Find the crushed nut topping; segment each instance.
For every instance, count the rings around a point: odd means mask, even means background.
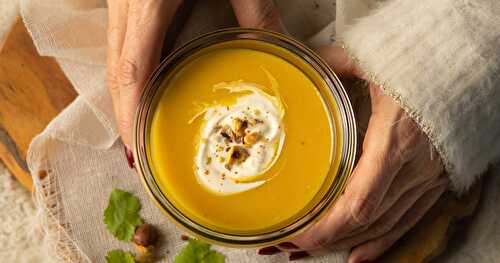
[[[232,123],[232,129],[234,133],[238,136],[243,137],[245,134],[245,130],[248,126],[248,121],[239,119],[240,118],[235,118]]]
[[[218,131],[223,138],[229,143],[241,144],[241,146],[239,145],[228,146],[223,149],[217,147],[217,153],[223,150],[228,153],[226,158],[218,157],[217,160],[222,163],[225,162],[225,169],[231,170],[233,164],[238,163],[238,164],[244,162],[248,157],[250,153],[246,150],[251,147],[261,139],[260,133],[256,132],[252,132],[249,128],[254,125],[262,122],[262,120],[254,119],[247,120],[245,117],[244,119],[238,118],[233,118],[232,120],[231,127],[228,125],[219,128]]]
[[[247,133],[244,138],[243,140],[244,144],[246,147],[250,147],[257,142],[260,137],[260,134],[256,132],[251,132],[253,133]]]
[[[246,149],[240,146],[232,146],[228,153],[225,165],[226,169],[231,170],[233,165],[237,162],[239,164],[243,162],[247,159],[249,155]]]

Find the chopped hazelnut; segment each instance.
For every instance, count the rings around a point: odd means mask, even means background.
[[[245,132],[245,130],[248,126],[248,121],[239,119],[240,118],[235,118],[232,123],[232,128],[234,133],[238,136],[244,136]]]
[[[248,153],[243,147],[239,146],[232,146],[228,153],[225,166],[226,169],[231,170],[234,163],[241,163],[245,161],[248,157]]]
[[[233,141],[238,143],[241,142],[241,138],[228,126],[224,126],[226,127],[223,127],[220,133],[227,141],[232,142],[234,142]]]
[[[244,141],[244,145],[247,147],[249,147],[256,143],[260,137],[260,134],[256,132],[252,132],[254,133],[250,133],[246,134],[243,141]]]
[[[227,131],[226,130],[222,130],[224,131],[220,131],[222,132],[220,133],[222,137],[224,137],[226,139],[231,140],[231,138]]]

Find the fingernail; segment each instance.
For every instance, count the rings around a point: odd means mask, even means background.
[[[286,249],[298,249],[299,247],[294,244],[290,242],[283,242],[279,244],[278,245],[278,246]]]
[[[132,169],[135,167],[134,162],[133,154],[132,153],[130,149],[125,145],[124,146],[125,156],[126,156],[129,167]]]
[[[310,256],[308,255],[310,254],[305,251],[299,251],[295,252],[292,252],[289,257],[289,261],[293,261],[301,259]]]
[[[274,246],[268,246],[270,247],[265,247],[258,250],[258,254],[263,255],[271,255],[276,254],[281,252],[281,250]]]

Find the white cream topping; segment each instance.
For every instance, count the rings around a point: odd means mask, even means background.
[[[271,168],[278,158],[284,141],[285,135],[283,124],[284,110],[283,105],[279,99],[264,92],[258,84],[239,82],[220,83],[214,87],[214,92],[220,89],[226,89],[230,92],[247,93],[237,98],[234,104],[229,106],[219,105],[208,107],[204,112],[204,123],[201,128],[200,139],[195,160],[195,173],[199,182],[206,188],[215,193],[224,195],[233,194],[249,190],[264,184],[267,180],[261,177],[267,170]]]

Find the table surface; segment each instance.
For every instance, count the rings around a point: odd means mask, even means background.
[[[32,189],[32,180],[26,162],[26,155],[31,140],[46,127],[49,122],[76,97],[76,93],[56,62],[53,58],[41,57],[38,53],[23,23],[19,20],[12,30],[0,54],[0,159],[17,179],[28,189]],[[449,235],[449,226],[458,219],[473,213],[480,195],[480,184],[470,194],[460,199],[455,198],[449,194],[444,195],[419,224],[378,261],[383,262],[427,262],[443,250]]]

